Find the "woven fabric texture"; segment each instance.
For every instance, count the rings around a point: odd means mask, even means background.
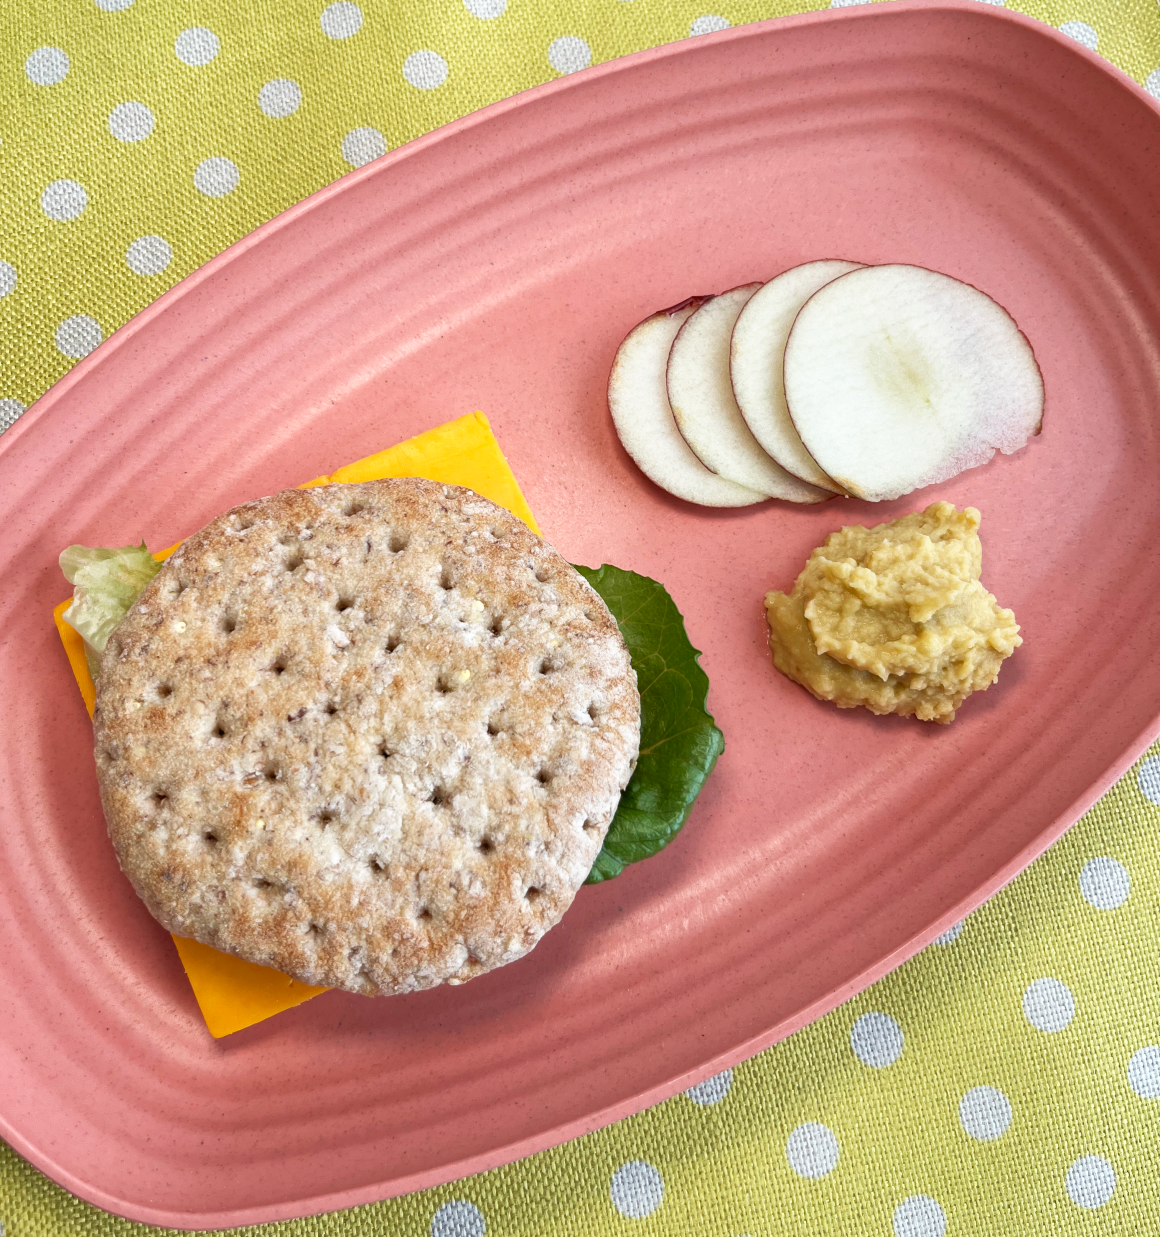
[[[635,1233],[689,1237],[870,1237],[1023,1237],[1160,1232],[1160,990],[1156,952],[1160,875],[1154,840],[1160,827],[1160,746],[1155,747],[1066,837],[996,898],[892,975],[792,1039],[643,1114],[523,1162],[438,1189],[342,1213],[239,1231],[333,1237],[559,1237]],[[78,359],[168,287],[251,229],[345,172],[445,122],[536,83],[648,46],[820,5],[696,0],[212,0],[12,0],[0,6],[0,433]],[[1105,55],[1160,99],[1160,10],[1153,0],[1031,0],[1016,6]],[[65,1193],[0,1143],[0,1232],[5,1237],[118,1236],[155,1231],[105,1214]]]

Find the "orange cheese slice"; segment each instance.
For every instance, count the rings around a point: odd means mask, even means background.
[[[388,449],[303,484],[302,489],[331,483],[353,483],[392,477],[415,476],[471,489],[510,511],[536,532],[540,531],[483,413],[477,412],[435,428]],[[231,956],[194,940],[174,936],[175,945],[210,1033],[217,1039],[254,1024],[323,993],[326,988],[308,986],[284,974]],[[71,603],[71,597],[54,608],[55,623],[90,716],[95,705],[95,688],[86,664],[83,639],[62,617]],[[154,555],[164,561],[177,546]]]

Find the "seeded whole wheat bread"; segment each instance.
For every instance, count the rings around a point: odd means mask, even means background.
[[[109,640],[97,686],[95,751],[105,815],[121,866],[154,916],[169,930],[316,984],[375,996],[462,982],[521,957],[558,922],[593,864],[639,751],[639,697],[626,646],[603,601],[572,567],[507,511],[463,488],[410,478],[283,492],[234,509],[191,538],[166,562]]]

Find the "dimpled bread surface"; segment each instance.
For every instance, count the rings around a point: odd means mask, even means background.
[[[283,492],[233,509],[192,537],[165,563],[109,640],[97,686],[95,753],[106,820],[122,868],[154,916],[169,930],[301,979],[370,995],[401,993],[469,979],[521,957],[559,920],[592,867],[638,754],[641,708],[628,650],[603,601],[566,561],[510,513],[469,490],[413,477]]]

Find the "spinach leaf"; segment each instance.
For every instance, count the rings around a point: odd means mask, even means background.
[[[641,744],[638,762],[586,883],[597,883],[618,876],[627,865],[650,857],[672,841],[689,816],[694,802],[724,748],[724,736],[705,707],[709,681],[697,660],[701,653],[690,644],[679,609],[662,585],[652,579],[607,564],[597,569],[576,567],[605,602],[617,622],[628,647],[641,698]]]

